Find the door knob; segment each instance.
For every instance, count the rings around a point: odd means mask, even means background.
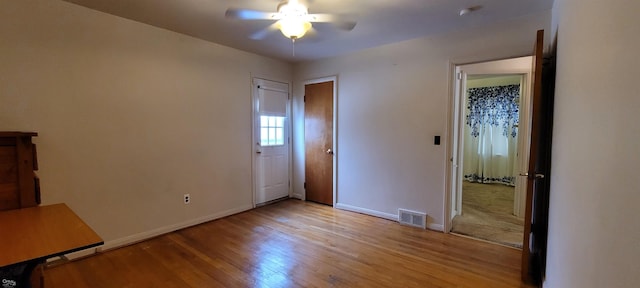
[[[332,155],[334,154],[332,150],[333,149],[328,149],[327,148],[326,153]]]

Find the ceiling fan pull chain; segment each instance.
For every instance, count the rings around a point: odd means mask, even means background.
[[[295,57],[295,41],[297,37],[291,37],[292,41],[292,56]]]

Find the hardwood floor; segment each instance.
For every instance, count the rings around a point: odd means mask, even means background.
[[[306,287],[530,287],[520,283],[520,251],[501,246],[447,234],[404,226],[392,221],[331,208],[327,206],[295,200],[281,202],[171,233],[143,242],[54,267],[45,269],[45,287]]]

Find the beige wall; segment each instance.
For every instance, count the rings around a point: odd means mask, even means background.
[[[640,87],[636,84],[640,62],[640,37],[638,37],[640,2],[635,0],[604,1],[588,0],[556,0],[553,21],[557,26],[558,47],[557,52],[557,76],[555,100],[552,167],[550,199],[547,278],[543,286],[552,288],[579,287],[637,287],[640,282],[640,219],[637,207],[640,202],[640,184],[638,177],[640,158]]]
[[[294,193],[303,195],[304,162],[303,97],[305,80],[334,75],[338,77],[338,109],[337,114],[338,146],[336,150],[337,164],[337,200],[340,207],[388,218],[396,217],[398,207],[428,213],[429,228],[442,229],[444,221],[443,210],[445,198],[448,134],[449,104],[452,81],[451,65],[530,55],[533,49],[536,30],[549,28],[551,14],[547,12],[514,19],[501,23],[387,45],[333,58],[298,64],[294,69],[294,130]],[[442,143],[439,147],[432,144],[435,135],[442,136]]]
[[[0,0],[0,130],[25,130],[38,132],[37,143],[44,203],[66,202],[109,243],[117,244],[246,209],[252,207],[251,169],[251,74],[286,82],[292,78],[290,64],[273,60],[91,10],[65,2],[49,0]],[[191,193],[192,202],[189,206],[182,203],[183,193]]]

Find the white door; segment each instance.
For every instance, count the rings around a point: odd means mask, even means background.
[[[464,114],[461,110],[465,102],[465,96],[466,87],[467,73],[461,70],[461,66],[456,66],[456,75],[457,79],[455,87],[455,92],[454,105],[455,109],[453,122],[455,134],[452,138],[452,149],[453,153],[450,159],[452,163],[451,168],[452,177],[451,190],[451,198],[450,202],[451,206],[450,212],[450,220],[462,213],[462,181],[463,177],[462,172],[462,164],[463,154],[460,146],[463,142],[464,134],[461,128],[464,122]]]
[[[254,139],[255,195],[255,204],[257,205],[289,196],[290,177],[289,168],[289,128],[288,105],[289,101],[288,84],[258,79],[254,79]]]

